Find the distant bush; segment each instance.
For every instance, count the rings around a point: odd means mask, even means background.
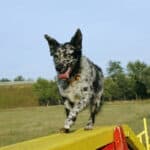
[[[12,81],[7,78],[2,78],[1,80],[0,78],[0,82],[9,82]]]
[[[25,81],[24,77],[20,75],[18,76],[13,80],[16,81]]]
[[[61,99],[59,94],[57,86],[55,81],[49,81],[43,78],[39,78],[36,83],[33,84],[33,88],[37,95],[39,99],[39,104],[42,105],[55,105],[60,104],[60,99]]]

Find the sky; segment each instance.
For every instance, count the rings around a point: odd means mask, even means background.
[[[46,33],[53,37],[61,43],[68,42],[74,34],[77,28],[81,29],[83,36],[83,54],[89,58],[103,69],[104,74],[106,74],[106,69],[110,60],[115,61],[120,61],[123,67],[125,67],[129,61],[135,62],[133,61],[139,60],[149,65],[150,63],[150,0],[73,0],[75,1],[67,0],[0,0],[0,79],[5,78],[14,79],[16,76],[21,75],[27,79],[30,78],[35,80],[39,77],[50,79],[53,79],[56,74],[52,57],[50,57],[48,45],[43,36]]]

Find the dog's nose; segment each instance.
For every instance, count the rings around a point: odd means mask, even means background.
[[[56,64],[56,69],[59,73],[63,68],[63,64],[61,63],[57,65]]]

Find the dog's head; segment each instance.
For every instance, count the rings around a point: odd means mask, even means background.
[[[50,48],[50,52],[51,56],[53,56],[55,67],[58,74],[58,78],[63,79],[65,79],[64,80],[69,78],[77,66],[77,65],[80,61],[82,45],[82,34],[80,30],[81,29],[77,29],[76,33],[74,35],[71,39],[70,42],[64,43],[65,44],[60,44],[58,41],[51,37],[46,34],[45,37],[48,43]]]

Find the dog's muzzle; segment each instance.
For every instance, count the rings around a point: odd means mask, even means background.
[[[58,73],[58,78],[61,79],[65,80],[68,79],[69,79],[71,71],[71,68],[69,66],[67,70],[66,71],[66,72],[59,74]]]

